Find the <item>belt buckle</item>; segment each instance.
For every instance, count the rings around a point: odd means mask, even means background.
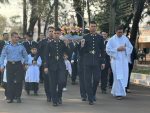
[[[93,50],[90,52],[93,54],[95,54],[95,51]]]
[[[14,60],[12,63],[13,64],[15,64]]]
[[[56,56],[56,60],[58,61],[59,60],[59,56]]]

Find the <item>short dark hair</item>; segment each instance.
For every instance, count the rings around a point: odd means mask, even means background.
[[[15,35],[19,35],[18,34],[17,32],[12,32],[11,35],[11,37]]]
[[[115,31],[122,30],[123,30],[123,26],[121,25],[117,26],[117,28],[116,26]]]
[[[56,29],[52,26],[48,27],[48,31],[50,29]]]
[[[96,22],[94,21],[90,21],[90,24],[96,24]]]
[[[26,35],[30,37],[34,36],[33,35],[33,32],[29,32],[31,31],[28,32],[24,35]]]
[[[9,33],[3,33],[3,36],[7,34]]]
[[[55,28],[55,31],[60,31],[61,33],[61,29],[59,28]]]

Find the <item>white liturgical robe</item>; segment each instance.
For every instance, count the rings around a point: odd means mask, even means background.
[[[42,63],[41,58],[42,57],[38,57],[37,62],[37,64],[35,65],[32,64],[32,62],[34,58],[29,54],[28,57],[28,68],[26,72],[25,81],[26,82],[35,82],[39,83],[40,70],[39,69]]]
[[[120,37],[119,37],[116,35],[115,35],[111,38],[110,38],[106,46],[106,51],[109,56],[110,56],[111,62],[111,66],[113,73],[114,80],[111,93],[114,96],[126,96],[126,91],[125,89],[127,85],[128,79],[129,70],[128,68],[128,64],[130,60],[130,56],[132,52],[133,47],[130,42],[128,38],[127,37],[123,35]],[[117,48],[121,46],[125,46],[125,51],[117,51]]]

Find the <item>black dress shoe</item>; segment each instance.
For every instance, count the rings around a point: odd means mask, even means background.
[[[21,99],[19,98],[17,98],[17,103],[21,103]]]
[[[13,103],[13,99],[9,99],[11,100],[7,100],[7,103]]]
[[[57,103],[53,103],[54,108],[55,107],[59,105]]]
[[[61,97],[58,101],[58,104],[62,104],[62,100]]]
[[[47,102],[51,102],[51,98],[47,98]]]
[[[93,101],[89,101],[89,105],[94,105]]]
[[[107,94],[106,90],[102,90],[102,94]]]
[[[86,98],[82,98],[82,101],[86,101]]]
[[[124,98],[121,96],[117,96],[116,99],[118,100],[122,100]]]

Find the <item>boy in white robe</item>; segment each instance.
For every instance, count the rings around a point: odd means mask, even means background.
[[[106,46],[106,51],[109,56],[110,56],[111,60],[111,66],[113,74],[114,80],[112,88],[111,94],[117,98],[119,100],[121,100],[125,95],[126,97],[126,91],[125,89],[127,85],[128,79],[128,62],[130,62],[129,59],[133,48],[129,40],[126,36],[123,35],[123,27],[120,26],[116,28],[116,33],[108,42]]]
[[[65,85],[63,89],[63,91],[67,91],[66,85],[67,87],[67,79],[69,74],[71,77],[72,71],[72,69],[70,61],[69,62],[68,57],[65,53],[64,55],[64,59],[66,67],[66,81]]]
[[[40,74],[40,70],[39,69],[41,65],[42,61],[40,55],[37,60],[38,61],[33,61],[35,56],[36,56],[37,52],[37,50],[36,46],[32,46],[34,47],[31,47],[31,54],[28,55],[28,67],[26,71],[25,80],[25,90],[26,90],[28,95],[30,94],[30,90],[33,90],[34,91],[34,95],[38,95],[38,86],[40,79],[39,81],[40,77],[39,78]]]

